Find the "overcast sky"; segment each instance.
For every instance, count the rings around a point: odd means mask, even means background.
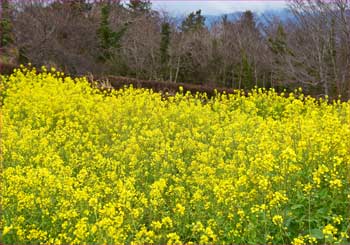
[[[237,11],[241,11],[250,10],[256,12],[262,12],[271,9],[281,9],[287,6],[285,0],[266,0],[262,1],[248,0],[201,0],[197,1],[189,0],[151,0],[153,8],[157,10],[164,10],[168,12],[173,15],[186,15],[196,10],[201,9],[203,15],[219,15],[227,13],[231,13]]]

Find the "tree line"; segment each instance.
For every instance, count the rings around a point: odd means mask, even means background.
[[[306,1],[292,0],[288,3],[290,18],[282,22],[277,16],[265,16],[263,21],[250,11],[244,12],[231,19],[226,15],[209,27],[205,25],[205,18],[200,10],[191,13],[180,22],[166,12],[153,10],[149,0],[131,0],[128,4],[122,3],[118,0],[1,0],[0,32],[0,51],[15,54],[17,63],[31,63],[36,66],[54,66],[72,75],[81,75],[90,73],[96,75],[116,75],[151,80],[163,80],[171,82],[199,83],[241,89],[249,89],[256,86],[293,89],[301,86],[305,92],[313,95],[350,98],[350,0],[310,0]]]

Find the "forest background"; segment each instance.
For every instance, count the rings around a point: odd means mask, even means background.
[[[43,65],[56,68],[73,76],[84,75],[96,76],[111,75],[147,80],[166,81],[170,83],[185,83],[248,90],[256,86],[261,87],[292,90],[300,86],[306,94],[336,98],[341,95],[344,100],[350,98],[350,0],[327,1],[326,0],[308,1],[293,0],[288,2],[288,18],[270,15],[258,18],[256,14],[250,11],[240,13],[233,17],[224,15],[209,26],[205,24],[205,17],[200,10],[192,12],[185,18],[180,20],[166,12],[153,10],[151,1],[133,0],[128,3],[123,3],[118,0],[73,0],[32,0],[28,1],[1,0],[0,38],[0,64],[4,74],[9,67],[30,63],[38,67]]]

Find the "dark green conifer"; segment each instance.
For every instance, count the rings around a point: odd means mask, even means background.
[[[190,13],[186,19],[182,22],[181,29],[184,32],[195,31],[204,28],[205,24],[205,17],[201,15],[201,10],[198,10],[195,12]]]
[[[161,71],[162,75],[164,80],[168,79],[168,72],[169,64],[168,64],[170,56],[169,54],[170,36],[171,33],[170,28],[170,24],[166,22],[162,24],[161,31],[160,53]]]
[[[11,13],[11,9],[10,5],[9,0],[2,0],[1,3],[1,9],[0,28],[0,47],[4,47],[9,45],[14,42],[12,32]]]

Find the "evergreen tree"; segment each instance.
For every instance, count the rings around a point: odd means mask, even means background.
[[[215,80],[217,75],[219,75],[219,78],[224,85],[226,85],[225,82],[226,82],[225,71],[225,67],[223,67],[222,57],[221,56],[219,50],[219,40],[216,38],[215,37],[212,41],[212,54],[209,63],[209,68],[211,72],[210,72],[212,76],[212,79]]]
[[[73,0],[69,2],[70,7],[74,10],[74,12],[78,14],[78,15],[84,12],[90,11],[92,8],[93,4],[91,3],[87,0]]]
[[[274,55],[273,58],[273,68],[274,68],[271,72],[271,78],[273,75],[273,80],[275,80],[279,81],[287,78],[284,69],[284,65],[285,57],[289,56],[293,56],[293,55],[292,51],[288,48],[287,41],[287,35],[281,22],[278,26],[276,34],[274,38],[270,37],[268,40],[269,49],[271,50]]]
[[[198,10],[195,12],[190,13],[186,19],[182,22],[181,29],[183,32],[187,32],[199,30],[205,27],[205,17],[201,15],[201,10]]]
[[[127,5],[129,9],[136,13],[145,13],[150,12],[151,8],[151,4],[150,0],[130,0],[128,4]]]
[[[249,10],[247,11],[245,11],[242,15],[240,21],[244,28],[244,29],[248,30],[253,31],[257,30],[256,26],[256,22],[254,16],[254,14]]]
[[[329,88],[327,89],[331,90],[329,92],[333,93],[335,92],[339,94],[339,91],[335,91],[336,89],[336,85],[338,78],[337,69],[338,67],[337,62],[336,37],[335,24],[335,20],[333,17],[331,20],[329,34],[329,38],[327,41],[326,53],[325,58],[325,70],[327,70],[327,74],[326,74],[328,77],[327,82],[330,82]]]
[[[160,53],[161,71],[162,75],[164,80],[168,79],[168,69],[169,64],[168,64],[170,56],[169,54],[170,36],[171,30],[170,32],[170,27],[169,23],[166,22],[162,24],[161,31]]]
[[[271,51],[275,54],[277,54],[282,55],[287,53],[286,34],[285,32],[282,24],[279,24],[275,38],[269,38],[268,40]]]
[[[331,22],[330,39],[330,49],[329,53],[333,60],[336,60],[337,55],[336,48],[336,22],[334,18],[332,18]]]
[[[109,25],[109,20],[111,5],[110,3],[105,3],[101,8],[101,21],[100,26],[97,32],[99,39],[100,43],[100,47],[102,51],[100,58],[100,59],[104,61],[113,58],[113,54],[115,49],[117,50],[121,48],[121,39],[127,29],[127,24],[126,24],[117,32],[112,31]]]
[[[1,3],[1,9],[0,28],[0,47],[4,47],[10,45],[12,42],[13,44],[12,28],[11,19],[11,10],[9,0],[2,0]]]
[[[242,87],[245,89],[250,89],[254,87],[254,76],[252,67],[250,63],[249,62],[247,55],[244,53],[243,52],[242,59],[242,71],[241,75],[242,81],[241,79],[242,85]]]

